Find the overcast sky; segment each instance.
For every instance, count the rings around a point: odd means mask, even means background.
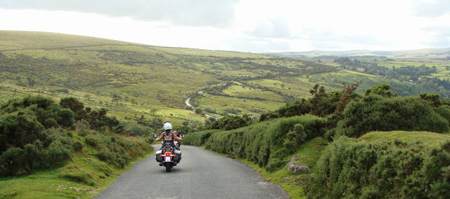
[[[252,52],[306,51],[311,50],[402,50],[423,48],[450,47],[450,0],[106,0],[0,0],[0,30],[21,30],[54,32],[98,37],[153,45]]]

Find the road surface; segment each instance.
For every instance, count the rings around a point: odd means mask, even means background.
[[[197,147],[189,146],[181,146],[183,155],[181,163],[172,169],[172,172],[167,173],[164,167],[160,167],[155,160],[153,155],[139,162],[125,172],[106,190],[97,197],[97,199],[123,199],[127,198],[134,199],[219,199],[268,199],[277,198],[286,199],[288,198],[279,186],[264,181],[258,174],[243,163],[229,158],[224,157]]]

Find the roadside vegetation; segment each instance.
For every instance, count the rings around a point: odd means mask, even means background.
[[[312,97],[289,103],[277,110],[260,115],[259,122],[253,121],[245,125],[238,119],[225,118],[221,121],[215,121],[217,129],[188,134],[185,138],[185,142],[228,155],[247,163],[267,179],[284,187],[292,198],[444,198],[450,194],[446,191],[450,185],[447,169],[450,165],[450,150],[449,121],[450,105],[447,99],[440,99],[438,94],[423,94],[419,96],[403,97],[392,92],[387,84],[379,85],[366,90],[364,95],[354,92],[360,84],[346,84],[344,90],[327,92],[324,86],[315,85],[310,91]],[[292,164],[306,166],[310,169],[300,174],[290,172],[289,168]],[[234,124],[236,129],[228,130]]]
[[[116,176],[132,162],[137,160],[150,153],[152,149],[146,136],[151,136],[153,132],[148,128],[138,129],[137,124],[127,126],[113,117],[107,116],[107,109],[98,110],[87,107],[75,98],[62,98],[59,103],[50,98],[35,96],[7,102],[0,106],[0,177],[0,198],[30,198],[75,197],[91,198],[113,181]]]

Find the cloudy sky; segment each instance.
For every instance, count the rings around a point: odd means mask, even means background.
[[[309,51],[307,50],[354,50],[358,49],[379,50],[402,50],[423,48],[450,47],[450,0],[113,0],[112,0],[0,0],[0,30],[18,30],[54,32],[98,37],[153,45],[252,52]]]

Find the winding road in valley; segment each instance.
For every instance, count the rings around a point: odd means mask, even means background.
[[[190,97],[186,99],[185,102],[185,103],[187,106],[192,108],[195,113],[195,109],[190,103],[190,101],[191,97]]]
[[[123,173],[111,186],[97,197],[97,199],[194,199],[272,199],[277,198],[284,199],[288,198],[279,186],[266,182],[254,171],[246,165],[236,160],[224,157],[197,147],[189,146],[182,146],[181,148],[183,153],[182,160],[180,164],[173,168],[172,172],[167,173],[164,167],[160,167],[155,160],[153,155],[137,163],[128,170]],[[160,148],[156,144],[154,148]]]

